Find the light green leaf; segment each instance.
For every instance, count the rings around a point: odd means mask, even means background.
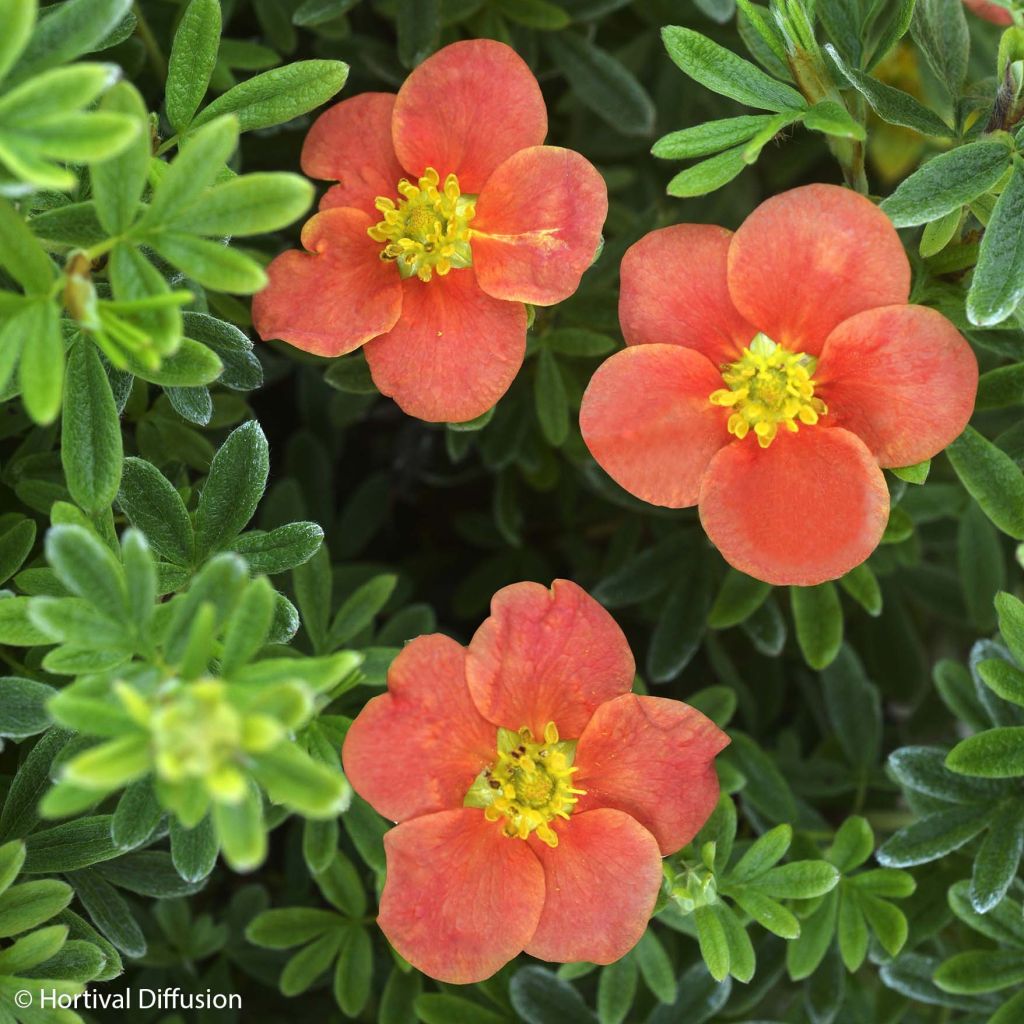
[[[165,107],[168,120],[175,131],[181,133],[188,127],[205,94],[217,59],[221,30],[221,11],[220,0],[191,0],[180,20],[173,41],[168,64],[168,73],[165,92]]]

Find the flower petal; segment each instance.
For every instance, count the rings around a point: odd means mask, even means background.
[[[532,582],[516,583],[497,592],[491,601],[491,616],[482,623],[468,646],[466,669],[470,692],[481,713],[496,725],[511,729],[530,728],[537,737],[543,736],[546,723],[554,721],[563,739],[578,738],[598,705],[631,689],[636,666],[624,634],[606,610],[576,584],[559,578],[548,588]]]
[[[686,507],[697,503],[701,478],[714,454],[731,439],[726,427],[730,411],[712,405],[707,397],[722,386],[722,376],[705,357],[694,350],[666,344],[643,344],[615,353],[598,368],[585,391],[580,413],[580,426],[584,441],[602,468],[621,486],[644,501],[670,507]]]
[[[545,895],[544,871],[528,843],[504,836],[499,826],[486,820],[479,808],[461,808],[415,818],[392,829],[384,837],[388,874],[381,898],[378,924],[397,952],[425,974],[440,981],[459,984],[478,982],[491,976],[521,951],[536,929]]]
[[[263,340],[280,339],[300,349],[320,356],[339,356],[390,330],[398,320],[402,309],[402,287],[395,268],[380,261],[378,245],[365,234],[373,222],[367,214],[355,209],[342,208],[324,211],[309,219],[302,231],[302,243],[309,252],[288,251],[275,258],[268,268],[269,285],[254,297],[252,310],[255,329]]]
[[[437,634],[417,637],[401,650],[388,671],[388,692],[371,699],[350,726],[341,752],[345,771],[355,790],[385,817],[395,822],[447,808],[460,807],[478,773],[495,757],[496,728],[479,714],[470,696],[465,677],[465,648],[447,637]]]
[[[410,74],[398,93],[392,126],[395,152],[407,172],[418,177],[430,166],[439,171],[442,181],[448,172],[457,174],[462,193],[479,193],[492,172],[506,159],[518,150],[542,144],[547,131],[547,111],[537,80],[523,59],[510,46],[491,40],[479,39],[454,42],[427,59]]]
[[[629,693],[600,705],[580,738],[574,761],[580,772],[574,776],[573,785],[587,791],[576,806],[576,814],[598,807],[611,807],[629,814],[654,835],[665,857],[682,848],[699,831],[716,805],[720,789],[713,759],[730,740],[710,719],[681,701]]]
[[[573,814],[568,822],[557,822],[558,846],[552,849],[534,838],[529,842],[543,866],[546,883],[546,897],[536,932],[526,945],[526,952],[541,959],[557,962],[610,963],[622,957],[640,940],[648,925],[662,881],[661,856],[654,836],[629,815],[609,807]]]
[[[471,270],[459,269],[425,283],[414,277],[402,282],[403,300],[401,319],[390,332],[376,339],[364,350],[373,379],[380,392],[393,398],[406,413],[423,420],[437,422],[466,422],[491,409],[507,390],[523,362],[526,339],[526,314],[524,305],[494,299],[480,289]]]
[[[473,265],[481,288],[496,298],[549,306],[576,292],[582,275],[594,260],[608,208],[607,189],[603,178],[588,160],[571,150],[548,146],[534,146],[513,154],[493,172],[480,192],[472,225]]]
[[[777,585],[813,585],[839,577],[864,561],[878,544],[889,517],[889,496],[884,478],[869,450],[856,436],[842,428],[819,426],[801,428],[798,433],[780,432],[768,449],[761,449],[752,436],[723,448],[713,459],[702,482],[699,506],[701,520],[710,539],[730,565],[760,580]]]
[[[973,411],[978,381],[978,365],[973,351],[954,325],[939,312],[922,306],[900,305],[865,311],[843,322],[828,337],[815,376],[818,395],[827,403],[829,426],[841,426],[860,437],[883,467],[909,466],[938,454],[963,431]]]
[[[785,347],[817,356],[832,328],[856,313],[880,306],[906,303],[909,295],[910,266],[897,233],[887,216],[863,196],[839,186],[815,184],[789,190],[762,203],[746,220],[733,237],[728,256],[728,284],[735,306],[751,324]]]
[[[999,25],[1010,25],[1014,22],[1010,11],[986,0],[964,0],[967,7],[982,18]]]
[[[380,220],[373,203],[378,196],[395,198],[397,182],[406,175],[395,155],[391,139],[392,114],[396,96],[389,93],[364,93],[334,105],[317,118],[306,137],[301,154],[301,169],[308,177],[339,182],[322,197],[320,209],[343,206],[357,208]]]
[[[727,286],[726,266],[732,233],[723,228],[709,225],[683,224],[651,231],[627,250],[620,269],[619,319],[627,345],[666,343],[695,349],[717,365],[735,360],[756,333],[756,329],[744,320],[735,308]]]

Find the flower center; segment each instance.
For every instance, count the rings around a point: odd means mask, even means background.
[[[434,272],[443,277],[453,268],[464,268],[472,265],[469,222],[474,216],[476,197],[461,194],[456,174],[447,174],[442,190],[438,188],[440,180],[438,171],[428,168],[415,185],[406,179],[399,180],[397,189],[401,197],[397,202],[387,197],[377,197],[374,205],[384,218],[367,231],[371,239],[385,244],[380,254],[382,260],[395,261],[403,278],[415,276],[426,283]]]
[[[555,817],[568,820],[578,799],[586,791],[572,787],[572,775],[579,770],[572,765],[576,741],[560,741],[554,722],[548,722],[541,742],[535,740],[530,729],[525,727],[517,731],[498,729],[497,757],[494,763],[482,771],[470,788],[464,802],[466,806],[481,807],[489,821],[503,821],[504,834],[511,838],[527,839],[532,832],[552,848],[558,845],[558,836],[549,824]]]
[[[824,402],[814,396],[815,386],[812,377],[818,361],[813,357],[785,349],[759,332],[743,352],[739,360],[724,367],[721,375],[727,387],[712,392],[708,398],[712,404],[732,409],[727,426],[729,432],[742,440],[752,428],[761,447],[766,449],[775,438],[780,425],[792,432],[798,431],[800,423],[813,426],[828,410]]]

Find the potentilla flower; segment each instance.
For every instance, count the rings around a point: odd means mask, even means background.
[[[1013,17],[1008,9],[997,4],[989,2],[989,0],[964,0],[967,7],[981,17],[996,24],[1003,25],[1009,25],[1013,23]]]
[[[979,371],[972,350],[950,321],[932,309],[908,304],[911,269],[893,224],[867,198],[833,185],[809,185],[770,198],[753,212],[735,234],[719,227],[683,224],[651,232],[630,248],[622,261],[619,315],[627,346],[599,367],[585,393],[579,418],[583,437],[598,463],[627,491],[653,504],[677,508],[698,505],[703,528],[728,562],[750,575],[773,584],[812,585],[841,576],[865,560],[879,543],[889,516],[889,493],[880,467],[910,466],[936,455],[964,429],[973,409]]]
[[[270,263],[268,287],[254,299],[253,316],[258,333],[321,356],[339,356],[363,346],[375,385],[411,415],[430,421],[467,421],[489,410],[506,391],[524,360],[528,304],[547,306],[571,296],[597,251],[607,210],[607,190],[598,171],[575,151],[542,145],[547,132],[547,111],[538,83],[524,61],[509,46],[489,40],[470,40],[446,46],[413,71],[397,94],[365,93],[332,107],[313,124],[302,150],[302,170],[311,177],[336,181],[301,234],[305,252],[288,251]]]
[[[527,582],[497,592],[488,617],[466,648],[442,635],[421,636],[407,645],[390,666],[387,693],[371,700],[352,724],[343,747],[344,769],[357,792],[397,826],[385,835],[387,877],[380,904],[379,925],[396,950],[424,973],[443,981],[466,984],[487,978],[522,951],[548,961],[609,963],[623,956],[643,936],[663,879],[660,859],[689,843],[716,805],[718,786],[713,759],[729,740],[711,721],[683,702],[629,693],[636,668],[624,635],[607,612],[574,583],[557,579],[550,589]]]

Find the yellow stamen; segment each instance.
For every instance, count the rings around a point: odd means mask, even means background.
[[[532,833],[552,848],[558,845],[558,836],[549,824],[556,818],[568,820],[578,799],[586,791],[572,786],[572,776],[579,770],[572,765],[576,743],[572,741],[561,741],[554,723],[548,722],[542,742],[535,740],[530,729],[525,727],[516,732],[505,729],[498,729],[497,758],[493,764],[482,771],[471,787],[464,801],[465,805],[483,808],[486,819],[495,822],[502,821],[506,837],[525,839]]]
[[[722,376],[727,387],[710,393],[709,402],[733,410],[727,424],[728,431],[741,440],[753,429],[761,448],[767,448],[775,438],[780,426],[797,433],[800,424],[813,425],[829,410],[821,399],[814,397],[815,385],[812,377],[818,360],[803,353],[789,351],[759,333],[743,352],[739,360],[722,368]]]
[[[474,216],[476,197],[461,194],[456,174],[448,174],[441,189],[439,173],[428,167],[416,185],[405,179],[400,180],[397,187],[400,197],[397,202],[387,197],[377,197],[374,205],[384,218],[368,230],[369,237],[385,245],[380,254],[381,259],[395,262],[403,278],[414,276],[425,282],[430,281],[433,273],[444,276],[452,269],[464,268],[472,265],[469,222]]]

